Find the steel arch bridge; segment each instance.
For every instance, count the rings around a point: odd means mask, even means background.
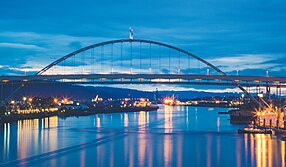
[[[14,76],[0,77],[3,83],[23,83],[27,84],[36,83],[62,83],[87,84],[91,83],[96,84],[155,84],[188,84],[233,85],[238,87],[241,91],[252,99],[256,104],[262,105],[242,86],[254,86],[261,85],[260,80],[266,85],[284,87],[280,84],[286,81],[284,78],[277,78],[269,80],[269,78],[261,77],[255,82],[255,77],[247,78],[241,78],[233,76],[229,76],[217,67],[205,60],[183,49],[167,44],[150,40],[134,39],[121,39],[119,40],[114,40],[98,43],[79,49],[56,60],[39,71],[33,76]],[[19,87],[3,101],[5,102],[11,98],[20,88]],[[200,82],[201,80],[212,81],[221,81],[219,82]],[[111,82],[104,82],[110,78]],[[255,83],[249,82],[254,80]]]

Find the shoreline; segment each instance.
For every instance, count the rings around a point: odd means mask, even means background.
[[[157,111],[159,108],[159,106],[150,106],[152,107],[125,108],[124,109],[120,108],[106,108],[96,109],[92,108],[84,110],[67,110],[64,112],[60,111],[54,112],[47,112],[31,114],[12,114],[8,116],[1,117],[0,122],[0,124],[7,123],[11,123],[16,122],[20,120],[40,119],[56,116],[61,117],[83,116],[85,116],[97,114],[105,114],[114,113],[133,112],[138,112],[142,111],[146,112],[153,111]]]

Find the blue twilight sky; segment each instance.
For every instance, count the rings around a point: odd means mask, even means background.
[[[47,1],[31,0],[0,0],[0,74],[9,75],[15,74],[22,75],[24,71],[32,73],[56,59],[68,53],[87,45],[111,39],[128,38],[129,32],[129,27],[133,27],[135,32],[135,38],[147,39],[164,42],[187,50],[203,58],[220,67],[229,74],[235,74],[237,69],[241,75],[265,75],[265,70],[269,69],[269,75],[285,76],[286,44],[286,0],[280,0],[203,0],[153,0],[135,1],[127,0],[123,1],[109,0],[102,1],[88,0],[77,1],[73,0],[51,0]]]

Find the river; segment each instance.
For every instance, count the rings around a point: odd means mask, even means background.
[[[52,166],[142,166],[203,166],[227,166],[249,166],[272,167],[280,166],[285,167],[286,146],[285,142],[273,135],[244,135],[236,133],[237,129],[243,127],[238,125],[231,125],[229,122],[229,115],[218,115],[217,111],[226,111],[229,109],[217,108],[179,106],[175,107],[167,106],[160,106],[159,111],[145,112],[137,112],[105,114],[101,114],[78,117],[52,117],[43,119],[25,120],[18,121],[17,123],[6,123],[1,125],[0,138],[0,166],[33,166],[37,167]]]

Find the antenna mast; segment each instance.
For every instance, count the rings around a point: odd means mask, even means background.
[[[129,39],[132,40],[133,40],[133,28],[131,27],[129,28],[130,32]]]

